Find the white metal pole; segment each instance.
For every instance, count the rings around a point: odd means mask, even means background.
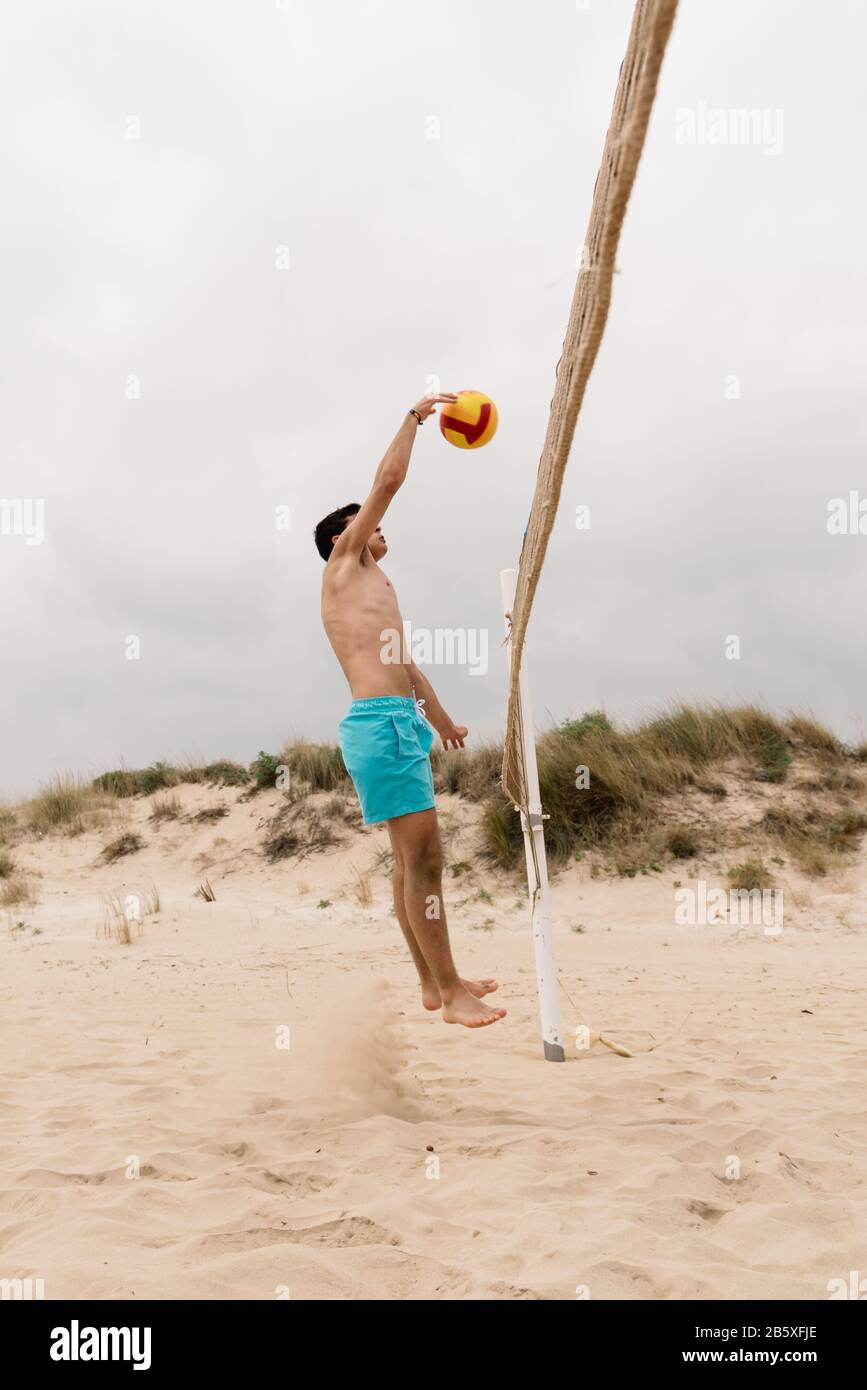
[[[545,1060],[565,1062],[561,1030],[559,997],[553,947],[553,925],[550,913],[549,890],[534,730],[526,662],[523,660],[519,676],[522,736],[529,815],[529,825],[523,811],[521,816],[524,839],[531,921],[535,958],[541,1029]],[[510,621],[516,590],[517,570],[501,570],[501,591],[507,638],[510,633]],[[510,640],[507,645],[509,664],[513,660]],[[536,865],[540,887],[536,892]]]

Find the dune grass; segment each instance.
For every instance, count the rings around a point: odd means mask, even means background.
[[[289,771],[288,784],[306,792],[352,788],[339,750],[335,745],[314,743],[297,739],[289,742],[277,755],[262,750],[248,766],[228,760],[219,760],[202,766],[191,762],[174,764],[158,761],[143,769],[118,769],[106,772],[94,779],[92,789],[117,797],[149,796],[158,791],[171,791],[184,784],[243,787],[258,791],[277,786],[280,790],[285,768]]]
[[[203,784],[227,786],[245,785],[251,781],[251,771],[243,765],[227,760],[219,760],[211,764],[199,765],[190,762],[174,765],[158,760],[143,770],[119,769],[106,772],[94,779],[92,787],[118,797],[146,796],[161,790],[171,790],[183,784]]]
[[[697,771],[730,755],[733,738],[730,727],[699,717],[699,712],[683,707],[628,732],[618,731],[600,710],[547,731],[536,742],[542,803],[549,818],[545,830],[550,855],[554,861],[568,859],[579,849],[606,845],[616,839],[622,844],[633,843],[658,799],[694,781]],[[489,796],[484,815],[485,845],[491,859],[507,868],[518,864],[522,851],[521,819],[513,813],[499,787]]]
[[[848,750],[834,734],[822,725],[811,715],[803,715],[791,714],[787,722],[787,728],[791,736],[806,748],[835,762],[843,760],[847,755]]]
[[[677,704],[630,730],[617,730],[603,711],[594,711],[546,732],[536,741],[542,804],[547,815],[546,839],[551,860],[563,862],[589,848],[609,851],[618,873],[657,869],[661,858],[689,858],[703,850],[695,831],[675,826],[660,837],[659,820],[663,800],[690,786],[720,800],[726,788],[708,774],[727,765],[748,779],[779,784],[786,780],[795,750],[804,752],[824,765],[855,756],[813,719],[794,717],[784,722],[756,705],[733,707]],[[490,860],[504,867],[516,867],[524,854],[520,821],[497,786],[486,799],[482,824],[484,848]],[[858,832],[841,833],[842,840],[851,848]],[[809,862],[805,849],[800,845],[802,862]]]
[[[783,808],[771,808],[766,812],[762,824],[764,829],[779,842],[781,848],[808,877],[821,877],[857,847],[867,827],[867,816],[856,808],[844,805],[831,814],[809,809],[800,811]]]
[[[281,762],[289,768],[292,786],[302,783],[311,791],[330,791],[340,789],[352,789],[339,747],[328,744],[310,743],[303,740],[294,740],[284,746],[281,755]]]
[[[462,750],[445,751],[438,745],[431,750],[431,760],[435,786],[438,792],[457,794],[474,801],[478,801],[491,794],[499,784],[502,759],[502,745],[489,740],[476,747],[471,745]]]
[[[93,813],[104,809],[112,804],[114,796],[103,788],[97,788],[74,775],[61,774],[42,786],[34,797],[25,805],[24,812],[27,826],[38,834],[48,834],[54,832],[73,834],[81,833],[93,819]]]
[[[808,812],[778,810],[782,819],[761,826],[806,874],[821,875],[857,846],[867,827],[852,799],[863,795],[867,743],[850,749],[810,714],[780,718],[755,703],[732,707],[678,702],[629,729],[616,727],[603,710],[593,710],[539,734],[536,743],[548,855],[555,865],[598,850],[617,873],[659,872],[664,865],[713,853],[726,843],[710,812],[733,792],[755,782],[787,787],[786,797],[815,795],[825,809]],[[264,850],[269,859],[301,857],[336,844],[345,825],[358,824],[357,802],[338,746],[293,738],[277,753],[261,751],[248,767],[225,759],[204,765],[157,762],[142,770],[120,769],[104,773],[88,787],[73,778],[55,778],[26,808],[27,824],[40,831],[81,829],[94,807],[125,797],[164,793],[151,808],[154,822],[179,817],[176,788],[185,782],[243,788],[246,796],[276,788],[286,801],[268,827]],[[458,752],[431,751],[436,792],[458,795],[481,805],[481,851],[490,862],[513,870],[523,862],[522,821],[499,788],[502,745],[490,740]],[[333,792],[332,801],[310,807],[299,820],[294,813],[308,793]],[[687,811],[680,797],[687,791],[696,795]],[[796,758],[798,776],[789,777]]]

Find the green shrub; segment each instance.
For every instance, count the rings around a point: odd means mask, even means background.
[[[222,760],[205,766],[202,770],[204,774],[204,780],[215,784],[231,786],[244,785],[250,781],[251,774],[245,766],[229,761]]]
[[[256,789],[260,790],[275,787],[280,767],[283,766],[279,757],[275,755],[260,751],[256,759],[249,765]]]
[[[559,727],[559,732],[568,738],[580,739],[593,730],[600,729],[610,732],[612,727],[607,715],[601,710],[589,712],[574,720],[564,720]]]
[[[759,745],[763,776],[763,780],[779,784],[785,780],[791,761],[791,756],[785,739],[775,731],[768,731],[762,737]]]
[[[175,769],[162,761],[157,761],[138,774],[140,792],[145,795],[149,795],[158,790],[178,786],[179,778]]]
[[[131,797],[138,794],[141,790],[141,773],[124,769],[120,769],[106,772],[95,778],[91,784],[94,789],[121,798]]]

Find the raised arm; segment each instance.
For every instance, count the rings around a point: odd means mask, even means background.
[[[424,398],[409,412],[378,466],[371,490],[359,511],[334,544],[334,556],[360,555],[374,531],[381,521],[392,499],[406,478],[415,437],[420,424],[432,414],[436,405],[440,403],[453,402],[456,398],[455,393],[444,393]]]

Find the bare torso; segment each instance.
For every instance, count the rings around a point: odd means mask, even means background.
[[[333,557],[326,566],[323,578],[321,612],[326,633],[350,686],[353,698],[364,699],[390,695],[412,696],[412,685],[405,663],[407,659],[403,639],[403,624],[394,588],[368,551],[361,556]],[[389,641],[388,634],[400,634]]]

